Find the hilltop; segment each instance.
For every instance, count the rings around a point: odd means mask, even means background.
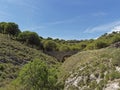
[[[62,65],[60,68],[61,72],[60,76],[59,77],[59,81],[62,83],[64,83],[64,90],[104,90],[116,90],[120,89],[120,48],[116,48],[116,45],[118,45],[118,43],[115,44],[107,48],[96,50],[91,50],[80,52],[67,59]]]

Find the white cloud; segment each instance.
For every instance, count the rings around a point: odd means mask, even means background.
[[[93,27],[89,27],[83,32],[86,33],[90,33],[103,32],[110,32],[114,30],[116,30],[115,27],[120,25],[120,21],[116,21],[114,22],[113,22],[101,25]]]

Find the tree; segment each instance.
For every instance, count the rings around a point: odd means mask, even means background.
[[[7,23],[5,22],[1,22],[0,25],[0,33],[4,33],[4,28]]]
[[[18,77],[15,82],[16,83],[20,84],[21,86],[22,84],[23,89],[28,90],[56,90],[57,86],[56,88],[57,76],[57,71],[56,69],[46,65],[46,63],[40,60],[36,59],[37,60],[33,60],[33,62],[30,62],[24,66],[20,72],[19,76]]]
[[[51,40],[46,40],[43,44],[45,50],[48,51],[55,51],[57,47],[57,45],[55,41]]]
[[[6,24],[4,28],[4,32],[7,34],[13,35],[14,36],[19,34],[20,32],[18,25],[14,23],[10,22]]]
[[[59,48],[59,51],[70,51],[70,50],[69,46],[65,45],[61,45]]]
[[[21,33],[18,35],[18,40],[24,42],[28,44],[39,46],[40,44],[40,39],[37,33],[28,31],[25,31]]]
[[[12,35],[15,36],[16,35],[17,36],[21,31],[20,32],[19,27],[16,23],[10,22],[6,23],[8,22],[1,22],[0,25],[0,32],[6,34]]]

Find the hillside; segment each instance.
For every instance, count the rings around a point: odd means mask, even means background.
[[[99,38],[95,39],[78,40],[69,40],[57,39],[59,38],[54,39],[50,37],[46,38],[42,38],[44,37],[38,35],[38,33],[29,31],[28,29],[28,31],[24,31],[19,29],[19,25],[13,22],[0,22],[0,33],[6,35],[13,36],[11,37],[15,39],[14,40],[21,42],[21,43],[27,45],[25,46],[31,47],[35,49],[38,49],[44,52],[44,53],[54,57],[59,61],[62,62],[64,61],[66,57],[69,57],[77,53],[78,52],[86,50],[92,50],[104,48],[109,46],[110,45],[115,43],[116,42],[120,41],[120,32],[118,31],[114,32],[114,31],[110,33],[106,33],[100,36]],[[6,39],[8,39],[8,42],[11,42],[10,37],[6,36]],[[18,60],[17,64],[18,63],[22,63],[18,61],[22,61],[23,60]],[[14,63],[16,63],[15,61]],[[8,46],[9,48],[9,45]]]
[[[0,90],[55,90],[108,90],[116,90],[120,89],[120,36],[120,32],[113,32],[109,34],[105,34],[96,39],[82,40],[67,40],[53,39],[49,37],[47,38],[43,38],[40,36],[35,32],[28,31],[24,31],[22,32],[19,28],[17,24],[9,22],[1,22],[0,25]]]
[[[106,48],[97,50],[93,50],[85,51],[78,53],[67,59],[60,68],[61,72],[59,76],[59,82],[63,84],[64,84],[64,90],[116,90],[120,89],[120,48],[113,47],[116,45],[112,45],[111,47]]]
[[[40,51],[26,46],[22,44],[21,43],[11,39],[10,38],[8,35],[0,34],[0,87],[4,86],[5,85],[17,77],[18,73],[22,66],[30,61],[34,60],[34,58],[37,58],[46,62],[50,65],[58,63],[56,59],[47,55],[46,55]]]

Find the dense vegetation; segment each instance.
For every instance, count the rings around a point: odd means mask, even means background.
[[[40,51],[26,46],[26,45],[21,44],[21,43],[11,39],[10,38],[8,35],[0,34],[0,87],[6,87],[7,83],[8,84],[15,79],[16,79],[19,73],[19,72],[24,65],[31,61],[35,61],[33,60],[37,58],[41,61],[45,61],[43,62],[47,64],[45,65],[58,65],[58,63],[56,59],[47,55],[46,55]]]
[[[56,84],[57,82],[57,70],[56,68],[58,67],[53,66],[55,67],[52,67],[48,65],[44,62],[38,59],[36,59],[32,62],[30,62],[23,67],[20,72],[17,79],[14,81],[16,88],[17,88],[21,90],[21,89],[30,90],[57,90],[57,88],[61,88]]]

